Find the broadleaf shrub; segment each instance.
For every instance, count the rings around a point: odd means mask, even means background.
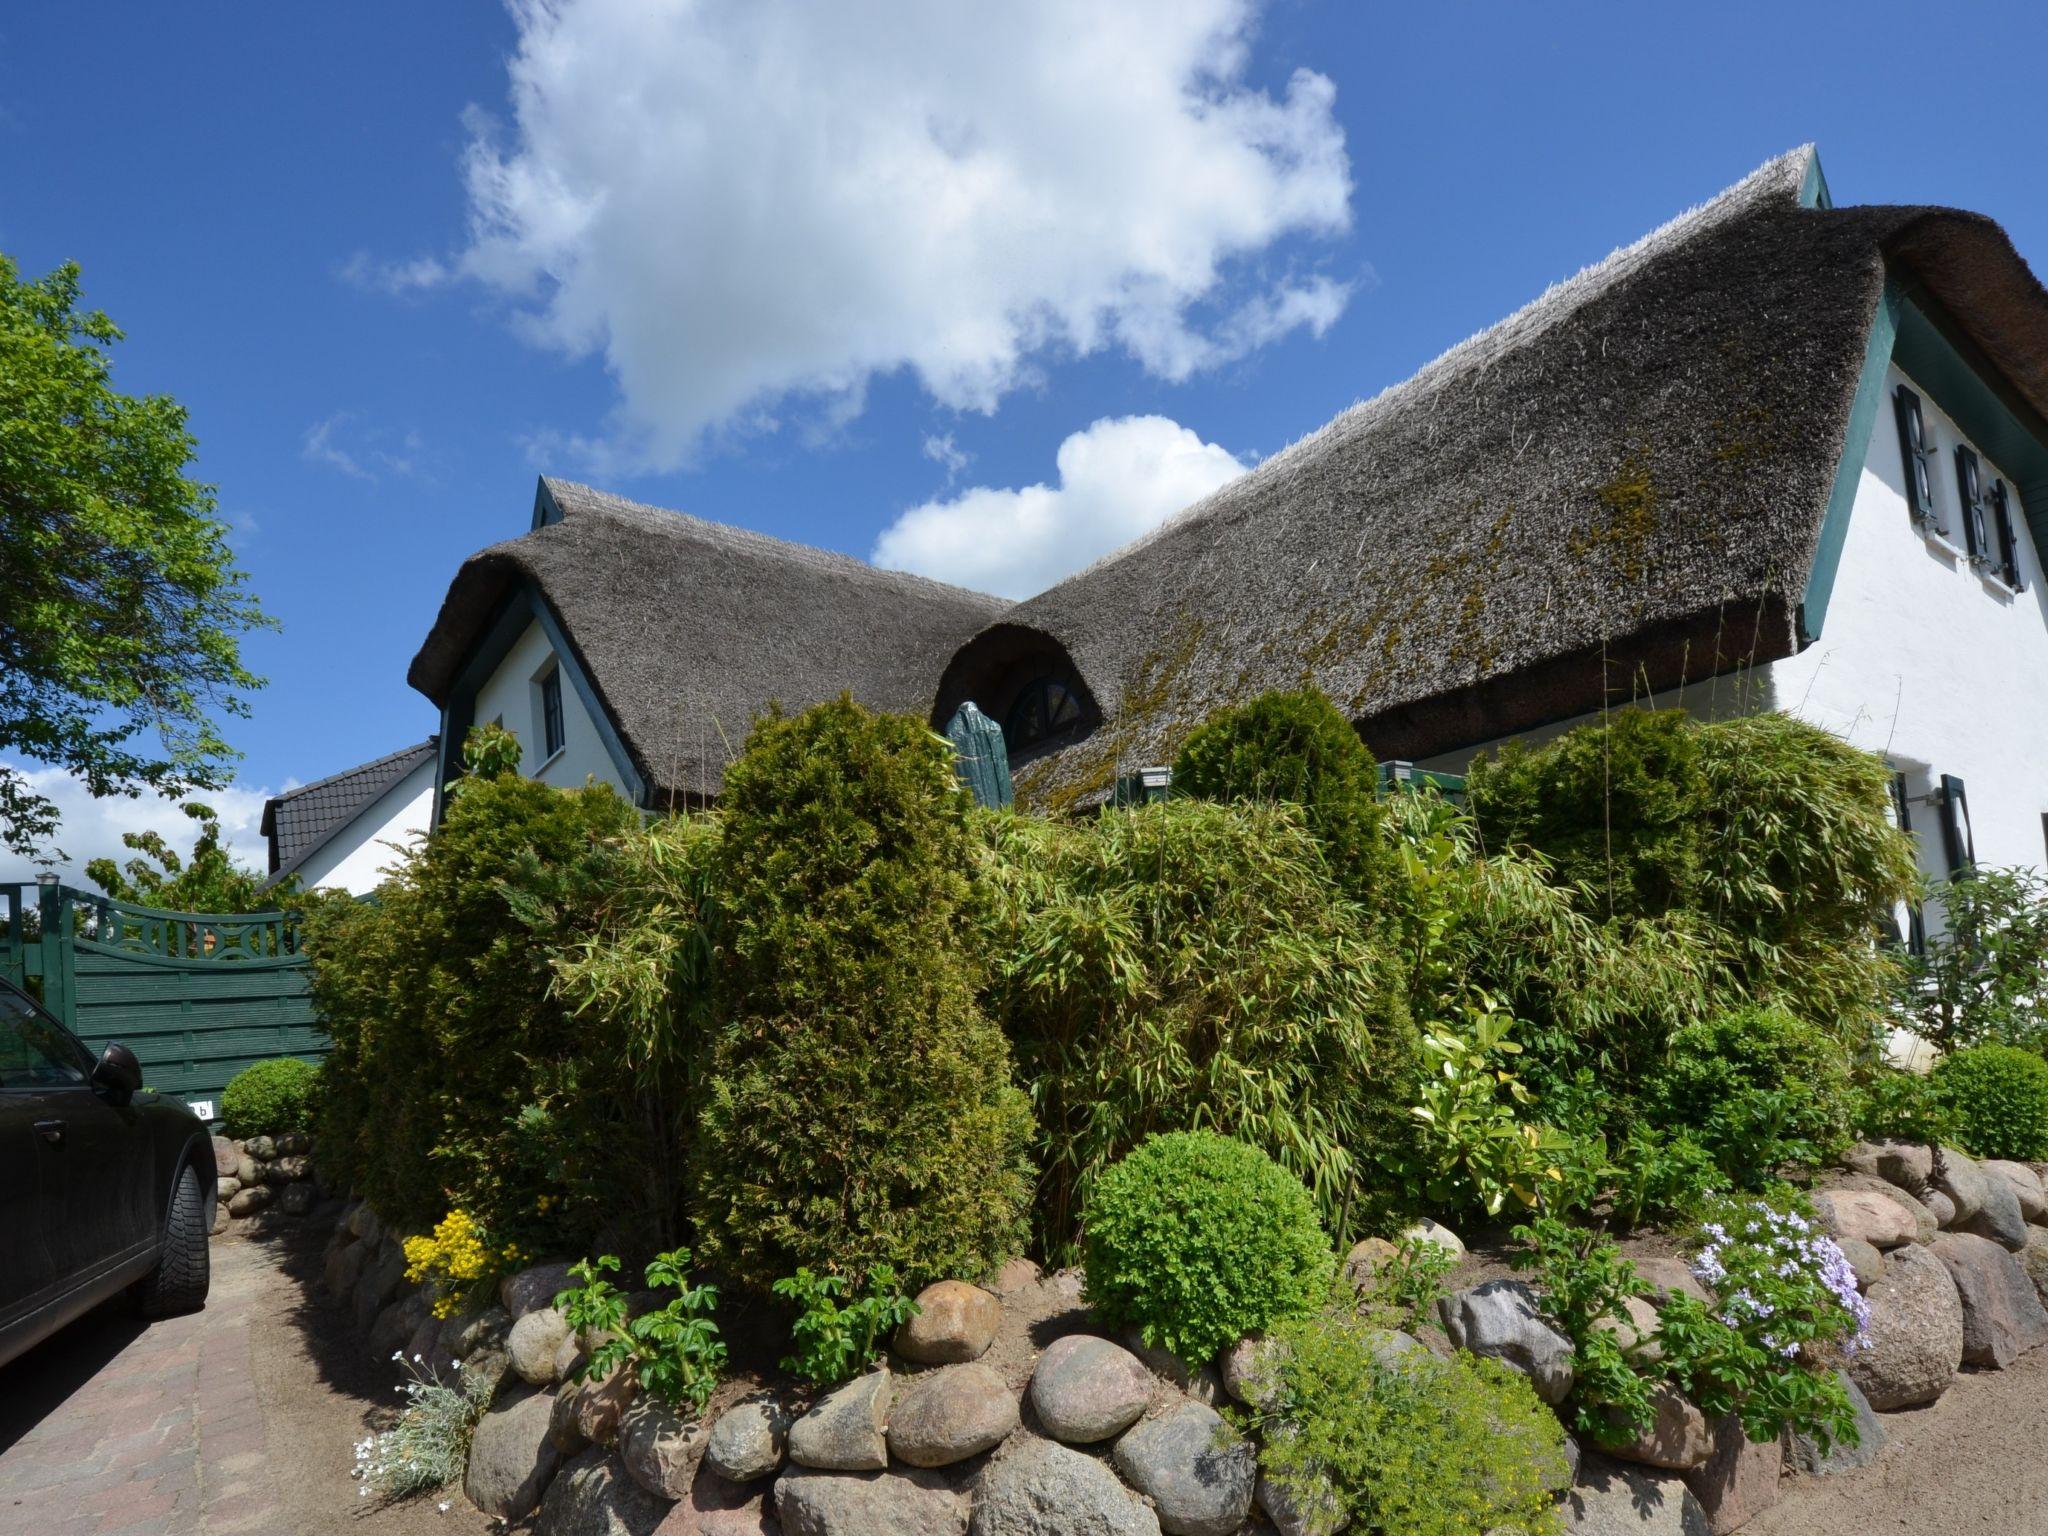
[[[238,1072],[221,1092],[221,1115],[230,1134],[242,1138],[312,1130],[318,1110],[321,1081],[319,1065],[298,1058],[282,1057],[256,1062]]]
[[[1084,1234],[1087,1299],[1108,1325],[1135,1327],[1148,1345],[1166,1348],[1188,1362],[1202,1363],[1246,1334],[1315,1310],[1329,1294],[1335,1264],[1313,1201],[1299,1180],[1258,1149],[1212,1131],[1155,1134],[1101,1176],[1088,1202]]]
[[[1292,692],[1266,692],[1242,706],[1216,711],[1187,738],[1174,761],[1171,780],[1174,792],[1214,801],[1250,801],[1301,806],[1304,824],[1324,846],[1333,873],[1355,899],[1371,904],[1396,873],[1378,794],[1378,767],[1357,732],[1327,696],[1312,687]]]
[[[762,1291],[801,1266],[862,1278],[886,1263],[915,1287],[939,1278],[982,1275],[1020,1249],[1029,1184],[1030,1103],[1012,1083],[1008,1043],[976,1002],[979,969],[971,943],[967,807],[947,744],[914,719],[874,715],[844,697],[792,717],[764,716],[724,778],[716,871],[727,938],[721,967],[730,1008],[712,1044],[694,1161],[695,1205],[704,1255],[721,1270]]]
[[[1552,1492],[1570,1479],[1563,1429],[1523,1375],[1493,1360],[1464,1356],[1451,1360],[1389,1350],[1385,1333],[1357,1319],[1331,1312],[1281,1325],[1271,1392],[1261,1387],[1261,1476],[1282,1491],[1308,1531],[1353,1530],[1420,1536],[1465,1536],[1484,1531],[1540,1536],[1562,1528]]]
[[[1933,1071],[1934,1085],[1952,1112],[1954,1130],[1965,1151],[1977,1157],[2026,1161],[2048,1158],[2048,1060],[2022,1048],[1988,1043],[1965,1049],[1943,1059]]]
[[[1012,1039],[1040,1126],[1042,1180],[1034,1209],[1047,1252],[1065,1259],[1091,1186],[1107,1166],[1151,1133],[1206,1127],[1264,1149],[1310,1186],[1327,1221],[1337,1223],[1357,1178],[1353,1152],[1399,1134],[1415,1071],[1416,1041],[1407,1017],[1402,966],[1364,911],[1334,884],[1295,807],[1171,800],[1069,824],[1011,816],[986,816],[987,1004]]]
[[[1929,896],[1942,915],[1941,932],[1930,936],[1922,954],[1907,956],[1900,997],[1917,1033],[1945,1051],[1991,1042],[2041,1049],[2048,1039],[2048,877],[2033,869],[1981,867],[1938,887]]]
[[[1786,1163],[1812,1165],[1827,1161],[1846,1147],[1852,1136],[1855,1105],[1848,1060],[1840,1044],[1822,1031],[1777,1008],[1747,1006],[1675,1032],[1664,1061],[1648,1082],[1643,1107],[1652,1124],[1690,1136],[1713,1156],[1724,1176],[1744,1189],[1759,1189]]]

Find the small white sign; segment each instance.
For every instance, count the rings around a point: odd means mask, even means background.
[[[200,1100],[198,1101],[188,1101],[188,1107],[201,1121],[210,1122],[217,1118],[215,1114],[215,1106],[213,1100]]]

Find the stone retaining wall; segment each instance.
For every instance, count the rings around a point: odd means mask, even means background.
[[[266,1212],[297,1218],[309,1213],[320,1198],[312,1170],[310,1136],[295,1132],[276,1137],[259,1136],[240,1140],[214,1135],[212,1142],[217,1183],[217,1203],[211,1230],[215,1236],[227,1230],[232,1218],[243,1218]]]

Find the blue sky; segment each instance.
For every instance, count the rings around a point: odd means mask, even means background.
[[[1135,0],[1120,7],[1016,0],[1004,30],[944,23],[944,7],[758,2],[749,7],[563,0],[550,12],[465,0],[286,5],[31,2],[0,12],[0,247],[30,271],[77,259],[91,300],[127,329],[116,381],[183,400],[254,587],[283,627],[249,646],[269,685],[238,724],[244,826],[263,791],[329,773],[427,734],[435,715],[403,675],[461,558],[523,528],[542,469],[771,534],[1022,590],[1115,542],[1787,148],[1816,140],[1838,202],[1942,202],[1992,214],[2038,267],[2048,258],[2041,161],[2048,111],[2025,66],[2048,51],[2042,6],[1443,6]],[[153,812],[77,808],[74,855]]]

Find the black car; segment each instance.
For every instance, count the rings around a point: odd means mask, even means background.
[[[0,980],[0,1366],[100,1303],[128,1289],[145,1316],[163,1316],[203,1306],[209,1287],[208,1243],[216,1176],[206,1128],[188,1108],[144,1088],[138,1060],[126,1047],[112,1043],[98,1059],[38,1003],[12,985]]]

